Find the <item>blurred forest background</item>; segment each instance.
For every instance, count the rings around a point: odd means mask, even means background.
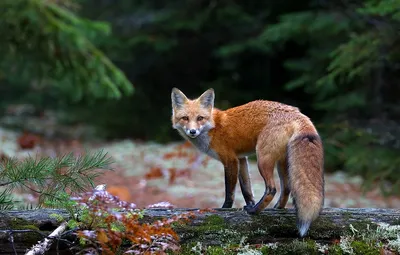
[[[172,87],[177,87],[193,98],[212,86],[216,92],[216,106],[223,109],[258,99],[274,100],[297,106],[314,121],[324,140],[327,173],[339,170],[365,177],[367,186],[378,182],[385,193],[400,194],[400,0],[306,0],[302,1],[288,0],[277,1],[153,0],[2,0],[0,4],[0,125],[9,129],[29,132],[51,139],[59,137],[90,141],[124,139],[163,143],[182,140],[171,126],[170,120],[171,110],[170,93]]]

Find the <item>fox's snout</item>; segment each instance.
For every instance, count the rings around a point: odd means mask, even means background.
[[[199,132],[199,131],[195,129],[192,129],[188,130],[188,135],[194,136],[198,134]]]
[[[192,138],[194,138],[198,136],[201,132],[202,127],[196,128],[184,126],[184,130],[186,135]]]

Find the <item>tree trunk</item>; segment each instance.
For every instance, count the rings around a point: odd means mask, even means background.
[[[196,218],[187,225],[178,224],[173,227],[181,238],[181,244],[194,243],[200,242],[205,245],[217,245],[231,243],[239,244],[242,238],[246,236],[246,243],[252,244],[290,241],[298,238],[295,211],[291,209],[282,210],[268,209],[255,216],[249,215],[241,209],[216,209],[212,212],[199,213],[196,209],[149,209],[145,211],[143,221],[150,222],[162,218],[167,218],[177,214],[189,212],[195,212]],[[381,222],[391,224],[400,224],[400,209],[373,209],[365,208],[353,209],[325,208],[318,219],[313,223],[308,233],[307,238],[323,242],[328,242],[350,232],[350,224],[357,229],[366,229],[367,225],[374,226],[374,223]],[[6,230],[37,230],[46,235],[59,226],[61,222],[69,219],[68,213],[63,210],[41,209],[39,210],[17,211],[4,211],[0,220],[0,254],[13,254],[13,246],[10,240],[10,232]],[[15,248],[19,254],[23,253],[33,245],[45,237],[36,232],[12,233]],[[64,244],[60,250],[67,249]],[[64,253],[59,254],[72,254]]]

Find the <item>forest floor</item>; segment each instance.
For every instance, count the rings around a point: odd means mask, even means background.
[[[0,155],[22,159],[28,156],[44,155],[53,157],[72,152],[77,156],[87,150],[94,151],[102,149],[113,159],[112,170],[105,170],[103,175],[96,179],[96,184],[106,184],[108,191],[124,200],[135,203],[140,208],[161,202],[170,202],[174,207],[201,208],[220,207],[224,199],[224,183],[223,168],[221,163],[198,152],[189,144],[181,142],[164,145],[148,142],[147,143],[127,140],[108,142],[84,143],[74,140],[42,140],[30,149],[21,149],[17,139],[23,134],[5,129],[0,129]],[[326,173],[325,178],[325,207],[341,207],[345,208],[358,207],[400,208],[400,197],[383,197],[377,187],[365,193],[361,191],[362,178],[355,176],[349,176],[339,171],[334,173]],[[256,201],[261,198],[264,191],[264,184],[254,161],[250,161],[250,171],[253,190]],[[17,194],[26,203],[35,204],[36,200],[35,194],[25,193]],[[236,199],[233,207],[243,207],[244,201],[238,184],[236,191]],[[275,179],[278,191],[270,206],[273,206],[279,195],[279,181],[276,173]],[[292,207],[291,199],[287,207]]]

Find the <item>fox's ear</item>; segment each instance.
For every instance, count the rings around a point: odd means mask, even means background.
[[[201,105],[206,108],[213,108],[214,106],[214,100],[215,96],[214,91],[212,88],[204,92],[198,99],[199,100]]]
[[[186,96],[178,89],[177,88],[173,88],[171,93],[172,107],[174,107],[178,108],[182,107],[187,100],[188,100]]]

